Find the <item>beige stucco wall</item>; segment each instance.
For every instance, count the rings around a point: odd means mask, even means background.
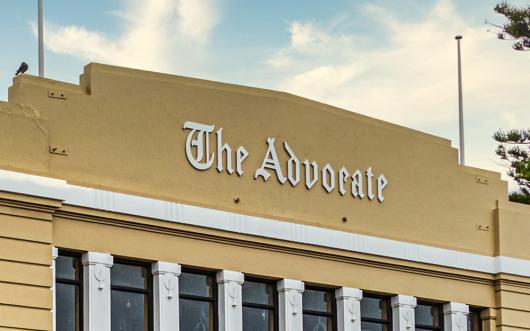
[[[6,193],[0,193],[0,200],[0,330],[51,330],[52,316],[50,312],[52,305],[52,293],[50,289],[52,285],[51,263],[52,223],[52,211],[59,206],[59,202],[51,200],[28,197]]]
[[[530,208],[506,202],[507,187],[497,173],[458,165],[456,152],[446,140],[284,93],[94,64],[85,67],[80,86],[23,75],[16,78],[9,92],[9,103],[0,103],[0,168],[63,179],[75,184],[329,228],[491,256],[501,255],[530,260],[526,239],[530,233]],[[485,323],[503,330],[514,328],[530,329],[530,278],[493,275],[255,237],[64,205],[50,200],[24,201],[30,197],[11,195],[3,199],[16,202],[16,207],[9,206],[0,216],[0,245],[5,248],[0,254],[0,327],[50,330],[50,246],[83,251],[97,251],[152,261],[162,260],[204,268],[237,270],[245,273],[275,278],[291,278],[328,286],[349,286],[386,294],[406,294],[432,300],[464,302],[485,309]],[[344,165],[351,171],[371,167],[376,175],[384,173],[389,182],[383,203],[340,195],[336,190],[327,194],[320,184],[309,191],[303,186],[280,185],[274,176],[266,182],[253,176],[265,156],[267,137],[274,137],[283,169],[288,158],[281,144],[286,140],[300,159],[316,160],[322,168],[328,161],[337,172]],[[188,130],[182,130],[186,120],[223,127],[223,139],[235,149],[242,145],[251,153],[244,165],[244,175],[218,173],[214,168],[204,171],[193,169],[185,158],[184,148]],[[20,319],[28,310],[41,312],[29,321]],[[25,294],[14,303],[13,290]],[[50,147],[65,151],[64,155],[49,152]],[[215,152],[215,140],[211,137],[211,149]]]
[[[92,64],[85,69],[80,86],[48,81],[28,76],[17,77],[9,94],[10,102],[31,110],[35,115],[32,136],[46,132],[47,139],[39,139],[39,146],[27,141],[13,142],[19,151],[39,159],[29,163],[26,158],[18,159],[2,158],[0,166],[66,179],[70,182],[249,214],[278,218],[296,222],[461,250],[493,256],[495,249],[494,232],[477,230],[477,225],[493,228],[496,201],[506,199],[506,183],[501,181],[498,174],[457,165],[457,153],[446,140],[284,93]],[[254,172],[261,164],[267,148],[267,137],[275,137],[277,150],[284,169],[288,158],[281,144],[286,140],[300,159],[316,160],[322,169],[327,162],[337,171],[344,165],[352,172],[356,169],[363,171],[371,166],[376,175],[383,173],[389,180],[384,203],[341,196],[336,190],[327,194],[320,184],[309,191],[301,184],[293,188],[288,184],[280,185],[274,176],[267,182],[254,179]],[[220,174],[214,169],[199,171],[191,167],[185,158],[184,147],[188,131],[183,129],[184,121],[193,121],[223,127],[223,139],[235,149],[242,144],[251,154],[245,162],[243,176]],[[48,141],[49,145],[67,151],[67,156],[48,154],[42,141]],[[487,178],[488,184],[476,183],[477,176]],[[65,99],[51,98],[50,93],[63,94]],[[240,198],[240,204],[233,203],[235,196]],[[215,149],[214,139],[210,139],[211,148]]]

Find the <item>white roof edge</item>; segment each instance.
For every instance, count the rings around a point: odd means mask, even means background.
[[[492,274],[503,273],[530,277],[530,260],[501,256],[495,257],[424,245],[335,230],[240,214],[161,200],[67,184],[66,181],[4,170],[0,170],[0,190],[5,191],[60,200],[66,204],[169,221],[238,233],[313,245],[404,260]]]

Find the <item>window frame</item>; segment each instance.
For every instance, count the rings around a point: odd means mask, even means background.
[[[116,285],[112,285],[112,276],[110,282],[110,293],[112,297],[112,291],[114,290],[122,292],[133,293],[147,294],[148,301],[147,318],[148,316],[147,330],[150,331],[154,330],[154,308],[153,285],[152,267],[151,263],[130,259],[114,257],[113,266],[116,264],[120,264],[143,267],[147,270],[146,275],[147,273],[147,289],[140,289],[132,287],[122,286]],[[112,269],[111,272],[112,275]],[[111,307],[112,310],[112,304]]]
[[[415,319],[415,328],[419,328],[428,330],[437,331],[443,331],[444,329],[444,320],[443,307],[443,303],[439,303],[430,301],[422,300],[418,300],[416,305],[423,305],[437,307],[439,308],[439,314],[440,326],[436,327],[431,326],[423,324],[418,324]]]
[[[475,326],[474,325],[474,322],[473,317],[476,315],[478,318],[478,324],[476,330],[481,331],[483,330],[483,323],[481,317],[481,308],[478,308],[470,307],[468,319],[472,320],[471,321],[471,327]],[[467,331],[473,331],[474,329],[472,328],[472,329]]]
[[[375,323],[379,324],[386,325],[388,326],[387,330],[391,331],[392,329],[393,318],[392,313],[391,297],[389,296],[375,294],[367,293],[363,293],[363,297],[361,300],[365,298],[368,298],[384,300],[386,302],[387,306],[388,315],[387,320],[377,319],[378,318],[363,317],[362,310],[361,308],[360,312],[361,322]]]
[[[273,331],[279,331],[279,300],[277,286],[277,280],[272,280],[255,277],[245,276],[245,282],[252,282],[266,284],[271,286],[273,290],[273,305],[268,305],[252,303],[245,303],[243,300],[243,286],[242,289],[242,307],[245,307],[261,309],[266,309],[273,312],[274,321],[273,326]]]
[[[302,305],[302,319],[305,314],[314,316],[327,317],[327,318],[331,317],[332,322],[332,326],[331,331],[337,331],[338,326],[337,315],[337,307],[336,303],[335,288],[329,288],[309,285],[305,287],[304,292],[306,290],[310,290],[323,292],[327,292],[331,294],[331,313],[327,313],[316,311],[303,309],[303,302]],[[303,292],[302,294],[302,300],[303,298]]]
[[[182,294],[180,290],[180,281],[179,284],[179,308],[180,306],[180,298],[187,300],[207,302],[212,302],[213,312],[213,330],[219,330],[219,320],[218,309],[218,286],[216,276],[216,272],[197,269],[186,267],[182,267],[181,273],[186,273],[199,275],[203,275],[211,277],[212,283],[212,297],[210,298],[194,295]],[[180,315],[179,317],[179,324],[180,322]],[[176,312],[179,314],[181,312]]]
[[[78,322],[76,327],[76,331],[80,331],[83,330],[84,304],[84,277],[84,270],[82,260],[82,253],[68,250],[58,249],[57,252],[57,258],[60,256],[65,256],[75,258],[77,259],[77,262],[79,274],[78,280],[72,280],[64,278],[57,277],[57,261],[55,262],[56,264],[54,272],[55,286],[55,293],[54,314],[57,314],[57,284],[62,284],[71,285],[75,286],[78,291],[78,306],[79,310],[78,315]],[[54,319],[57,319],[56,315]]]

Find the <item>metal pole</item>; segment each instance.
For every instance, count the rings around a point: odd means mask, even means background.
[[[459,115],[459,134],[460,146],[459,150],[460,162],[461,165],[465,165],[465,158],[464,135],[464,126],[463,107],[462,84],[461,54],[460,41],[462,38],[461,34],[454,37],[457,41],[458,68],[458,81]]]
[[[42,0],[38,0],[38,53],[39,71],[39,75],[40,77],[44,77],[44,61],[43,28],[43,17]]]

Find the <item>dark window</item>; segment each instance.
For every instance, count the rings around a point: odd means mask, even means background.
[[[275,288],[275,284],[260,280],[246,279],[242,286],[243,306],[243,330],[248,331],[274,331],[276,328],[276,307],[277,297]]]
[[[468,331],[482,331],[482,322],[480,316],[480,310],[476,309],[471,309],[470,312],[468,320]]]
[[[55,266],[56,288],[56,323],[57,331],[77,331],[81,330],[82,306],[82,276],[81,255],[75,253],[59,251]]]
[[[150,266],[139,262],[116,260],[111,269],[111,331],[146,331],[150,329],[151,319],[151,281]]]
[[[334,295],[332,290],[310,288],[306,288],[303,294],[303,330],[310,331],[333,331],[335,322],[334,309],[335,311]]]
[[[212,331],[216,329],[217,325],[216,317],[217,301],[217,293],[213,274],[187,270],[181,273],[179,280],[179,310],[180,330],[189,330]]]
[[[419,302],[415,310],[415,323],[416,331],[421,331],[434,330],[438,331],[443,329],[443,314],[442,305],[434,303],[423,302]]]
[[[391,315],[390,300],[389,298],[366,294],[361,301],[361,329],[364,331],[390,331],[392,322]]]

